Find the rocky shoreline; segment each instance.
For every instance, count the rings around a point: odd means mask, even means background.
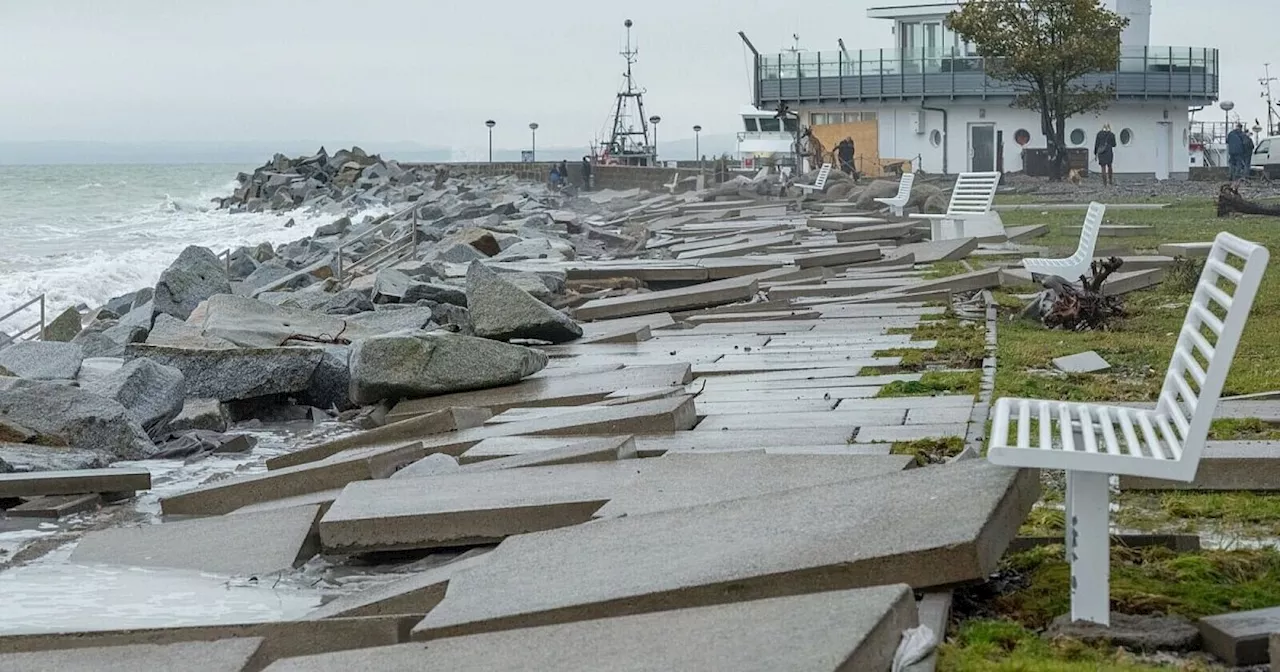
[[[114,298],[96,309],[69,308],[48,323],[43,340],[0,345],[0,472],[95,468],[120,460],[191,457],[244,446],[223,433],[237,422],[309,418],[351,420],[385,413],[379,402],[510,384],[543,368],[547,357],[521,343],[559,344],[581,336],[581,328],[561,310],[608,293],[570,286],[563,270],[545,262],[623,255],[640,247],[640,241],[592,226],[638,204],[639,192],[599,194],[590,199],[507,178],[472,178],[424,168],[406,169],[356,148],[292,159],[278,155],[258,170],[238,176],[239,188],[217,204],[233,212],[297,209],[334,215],[334,221],[288,244],[236,248],[219,255],[208,249],[190,246],[164,271],[156,285]],[[395,214],[351,218],[376,205]],[[375,253],[400,240],[395,256]]]

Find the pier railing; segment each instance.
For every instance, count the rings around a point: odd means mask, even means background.
[[[357,277],[371,273],[408,258],[416,258],[419,239],[418,229],[417,204],[390,216],[378,225],[353,238],[341,241],[336,250],[336,273],[339,284],[345,284]],[[392,239],[371,252],[347,264],[344,248],[348,248],[355,243],[379,233],[384,233],[387,225],[390,224],[411,213],[411,225],[408,232]]]
[[[39,305],[40,316],[38,321],[16,332],[6,334],[15,341],[22,340],[42,340],[46,325],[46,295],[42,294],[22,304],[0,317],[0,324],[18,315],[28,308],[37,304]],[[28,336],[27,333],[34,331],[35,333]]]

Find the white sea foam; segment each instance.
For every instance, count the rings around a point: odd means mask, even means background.
[[[310,235],[316,226],[331,222],[336,217],[299,211],[284,213],[234,213],[216,209],[211,199],[231,193],[234,181],[188,195],[167,193],[162,200],[112,213],[81,208],[62,218],[50,213],[42,222],[30,224],[4,237],[16,241],[16,246],[0,245],[0,316],[44,292],[49,319],[62,309],[81,303],[96,307],[117,296],[155,283],[162,272],[187,245],[200,245],[219,253],[229,248],[266,242],[278,245]],[[38,319],[38,308],[34,306],[0,326],[0,330],[12,331]],[[285,228],[291,218],[297,226]],[[373,210],[363,214],[380,214],[382,210]]]

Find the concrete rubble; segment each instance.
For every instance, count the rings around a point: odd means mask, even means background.
[[[239,212],[304,210],[333,220],[292,244],[184,252],[155,287],[114,299],[68,343],[20,344],[0,350],[0,365],[15,375],[0,379],[0,457],[17,471],[0,476],[0,507],[55,517],[66,511],[120,510],[120,498],[152,488],[146,457],[193,461],[249,446],[230,467],[178,485],[157,477],[142,524],[112,524],[79,537],[68,562],[302,582],[326,602],[264,623],[227,623],[0,636],[0,651],[61,663],[74,653],[150,646],[159,655],[191,643],[257,645],[243,670],[412,669],[581,669],[890,670],[903,632],[922,622],[913,594],[988,579],[1040,495],[1039,473],[995,467],[966,453],[922,461],[904,445],[913,441],[962,442],[983,429],[976,392],[896,397],[928,374],[907,355],[938,347],[911,330],[984,310],[981,291],[1024,281],[990,264],[945,278],[928,275],[934,264],[960,264],[1008,242],[928,241],[929,223],[876,210],[875,195],[891,196],[897,183],[858,186],[835,176],[826,191],[797,198],[782,180],[737,177],[698,192],[562,191],[481,170],[401,164],[354,149],[293,159],[281,155],[239,181],[217,206]],[[249,434],[287,422],[307,422],[306,437],[253,446]],[[908,212],[946,205],[945,185],[921,184]],[[49,415],[38,401],[50,397],[75,411]],[[383,562],[399,563],[389,575],[369,568]],[[67,474],[90,457],[96,470]]]

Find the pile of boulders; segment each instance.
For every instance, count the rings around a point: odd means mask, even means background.
[[[397,400],[511,384],[546,367],[547,355],[526,345],[567,342],[579,337],[583,330],[561,310],[586,300],[569,288],[561,261],[620,256],[643,245],[627,228],[602,225],[639,202],[638,193],[599,202],[554,193],[544,186],[502,178],[474,178],[431,169],[408,171],[356,149],[295,159],[279,156],[251,175],[242,175],[236,193],[221,203],[230,209],[289,208],[318,203],[351,204],[353,213],[373,200],[397,206],[392,214],[377,217],[342,214],[304,238],[287,244],[241,247],[221,256],[203,247],[187,247],[154,285],[120,296],[95,309],[70,308],[49,324],[40,342],[0,343],[0,457],[10,469],[90,468],[118,460],[194,456],[249,448],[226,431],[247,420],[357,418]],[[399,241],[403,253],[372,265],[368,255]]]

